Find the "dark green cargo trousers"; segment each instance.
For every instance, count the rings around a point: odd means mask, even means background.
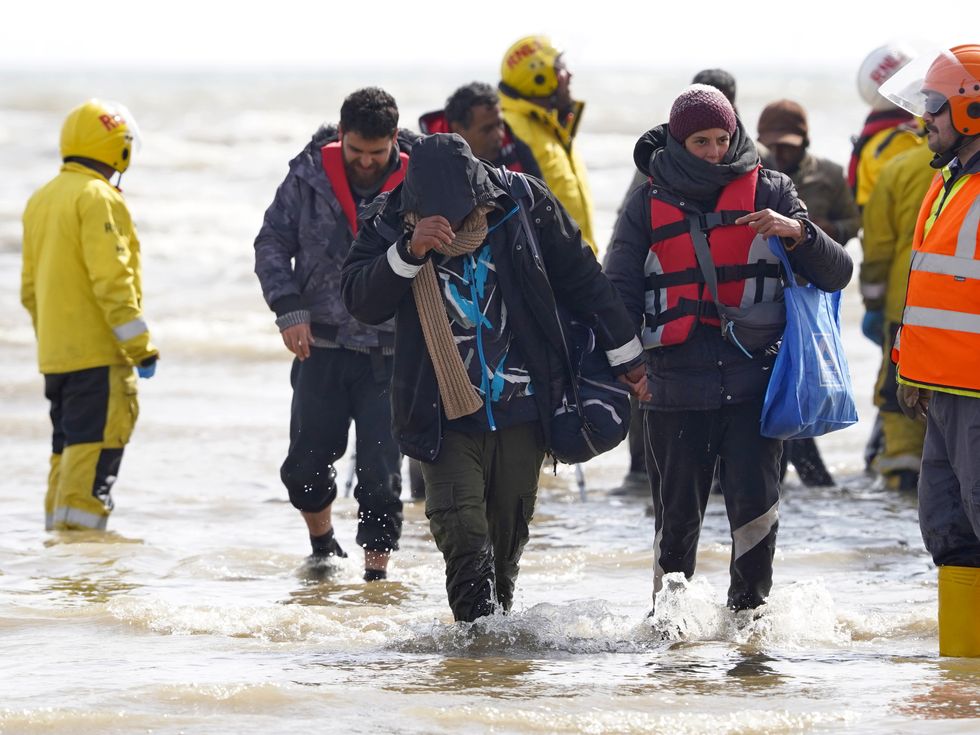
[[[447,591],[450,605],[456,620],[469,621],[493,613],[497,604],[506,612],[511,607],[521,554],[529,536],[529,524],[534,510],[539,472],[544,458],[544,440],[539,422],[535,421],[492,432],[472,433],[446,432],[436,462],[421,464],[426,488],[426,513],[434,539],[446,562]]]

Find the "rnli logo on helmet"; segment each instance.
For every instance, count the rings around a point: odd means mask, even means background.
[[[532,56],[535,52],[543,47],[539,41],[534,40],[524,43],[508,56],[507,63],[508,69],[512,69],[525,58]]]
[[[119,127],[120,125],[125,124],[125,120],[118,114],[111,115],[107,114],[103,114],[98,118],[107,131],[111,131]]]
[[[887,54],[878,65],[871,73],[871,78],[876,84],[880,85],[886,81],[908,60],[907,57]]]

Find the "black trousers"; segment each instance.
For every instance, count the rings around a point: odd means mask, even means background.
[[[337,492],[335,463],[346,451],[350,422],[354,420],[356,431],[356,462],[357,482],[354,495],[359,504],[357,544],[371,551],[397,550],[402,526],[400,455],[392,437],[389,392],[392,358],[365,354],[339,348],[313,348],[305,361],[294,360],[291,373],[293,392],[288,455],[282,465],[280,474],[294,508],[307,512],[321,512],[336,499]]]
[[[734,610],[753,608],[763,603],[771,588],[773,560],[778,523],[778,512],[781,441],[760,436],[759,425],[762,403],[760,399],[707,411],[647,411],[645,418],[648,474],[660,482],[651,482],[655,520],[654,563],[654,598],[661,588],[663,574],[682,571],[689,579],[695,571],[697,546],[717,459],[733,543],[727,605]]]

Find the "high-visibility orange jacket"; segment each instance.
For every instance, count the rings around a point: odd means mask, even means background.
[[[898,367],[899,381],[922,387],[980,398],[980,255],[977,248],[980,241],[980,173],[964,174],[952,180],[948,167],[936,176],[922,204],[915,229],[910,274],[902,325],[892,356]]]

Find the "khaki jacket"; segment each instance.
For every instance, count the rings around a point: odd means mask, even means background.
[[[806,205],[810,219],[816,222],[822,227],[829,221],[831,227],[825,228],[832,238],[843,245],[856,236],[861,224],[861,215],[847,184],[845,175],[842,167],[826,159],[816,157],[808,153],[804,157],[796,171],[790,175],[800,197]]]

